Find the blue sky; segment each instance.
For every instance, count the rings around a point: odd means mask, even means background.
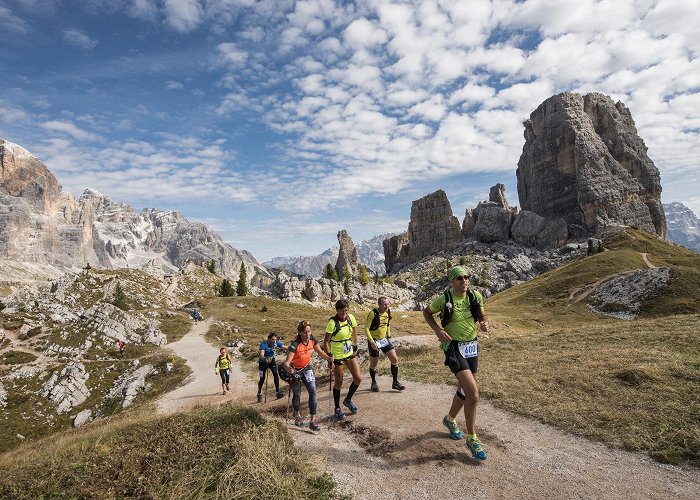
[[[314,255],[337,243],[336,232],[344,227],[355,241],[407,229],[411,201],[444,188],[460,221],[497,182],[504,183],[510,204],[518,205],[515,171],[524,141],[522,123],[545,98],[562,91],[602,92],[627,104],[662,178],[663,202],[681,201],[700,214],[700,61],[700,14],[694,0],[387,1],[119,0],[0,0],[0,69],[4,78],[0,99],[0,137],[23,146],[45,162],[65,189],[78,196],[90,187],[137,208],[178,209],[190,220],[207,223],[236,248],[249,250],[261,261],[280,255]]]

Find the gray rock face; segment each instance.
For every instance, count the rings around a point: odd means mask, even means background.
[[[133,363],[133,370],[125,373],[119,377],[115,381],[107,396],[109,398],[120,400],[122,408],[130,407],[138,395],[148,390],[150,387],[146,379],[159,371],[153,365],[147,364],[139,367],[137,363]]]
[[[667,222],[667,239],[673,242],[684,246],[697,252],[700,252],[700,221],[692,211],[682,203],[676,202],[662,205],[664,206]]]
[[[458,220],[453,214],[451,206],[444,191],[440,190],[412,202],[410,223],[406,235],[399,235],[384,241],[385,257],[385,266],[389,273],[399,265],[403,265],[420,260],[422,257],[433,254],[445,248],[461,238],[461,228]]]
[[[0,408],[5,408],[7,405],[7,395],[8,397],[7,391],[2,383],[0,381]]]
[[[337,236],[339,243],[339,250],[338,257],[335,266],[339,278],[343,279],[346,267],[347,267],[351,275],[356,277],[358,275],[360,267],[360,260],[358,252],[351,238],[345,229],[338,232]]]
[[[473,234],[477,241],[488,243],[494,243],[500,241],[507,241],[510,235],[510,231],[513,215],[509,210],[500,206],[494,202],[482,203],[477,206],[474,212],[476,216],[476,221],[474,225]]]
[[[386,239],[383,243],[385,259],[385,265],[386,271],[391,272],[399,263],[404,262],[408,259],[408,247],[409,241],[408,232],[405,232]]]
[[[64,192],[55,178],[42,162],[21,147],[0,139],[0,228],[0,258],[28,262],[54,265],[64,269],[83,268],[88,262],[91,266],[111,269],[127,267],[148,269],[152,273],[174,273],[189,259],[202,265],[214,259],[219,274],[237,280],[242,261],[253,285],[273,278],[261,267],[250,253],[232,248],[210,229],[200,223],[191,223],[178,212],[151,209],[137,213],[129,205],[115,202],[94,190],[87,189],[77,202],[72,195]]]
[[[637,132],[629,110],[621,102],[615,103],[603,94],[595,93],[584,96],[573,93],[562,93],[549,98],[536,109],[525,123],[525,144],[516,171],[520,204],[522,208],[548,219],[564,219],[567,223],[584,227],[592,234],[609,225],[621,224],[633,225],[664,238],[666,231],[666,222],[660,200],[661,187],[659,172],[646,154],[647,149]]]
[[[490,188],[489,197],[489,202],[495,203],[498,206],[507,210],[511,209],[506,198],[505,193],[505,185],[499,183],[494,186]]]
[[[409,244],[408,249],[408,259],[414,261],[443,249],[459,239],[461,235],[461,228],[458,220],[454,215],[446,194],[442,189],[413,202],[411,212],[411,217],[408,229]]]
[[[84,402],[90,395],[90,391],[86,385],[89,375],[82,363],[78,363],[70,362],[59,372],[54,372],[50,378],[44,385],[42,391],[42,395],[47,398],[57,406],[56,410],[58,414],[69,412],[74,407]]]
[[[512,239],[522,244],[540,249],[543,249],[562,246],[567,240],[569,236],[566,222],[562,218],[552,219],[547,219],[524,209],[516,215],[511,230]]]

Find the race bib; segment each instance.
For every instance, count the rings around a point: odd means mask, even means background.
[[[478,357],[477,339],[469,342],[458,342],[458,349],[460,353],[463,358],[469,358]]]
[[[352,345],[349,341],[342,344],[342,352],[343,354],[347,354],[352,353]]]
[[[381,339],[377,339],[376,338],[375,343],[378,349],[380,349],[388,346],[390,343],[389,339],[385,337],[385,338]]]
[[[304,373],[305,377],[307,382],[313,382],[315,381],[315,377],[313,371],[310,369],[305,372]]]

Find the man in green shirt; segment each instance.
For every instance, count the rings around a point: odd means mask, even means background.
[[[455,420],[459,412],[463,407],[467,429],[466,445],[476,460],[486,460],[486,454],[476,434],[476,412],[479,395],[476,377],[478,363],[477,322],[481,331],[489,332],[489,323],[484,313],[482,296],[478,291],[469,289],[469,276],[463,267],[457,266],[450,269],[448,273],[450,288],[422,311],[426,322],[433,330],[441,343],[441,347],[445,353],[445,363],[455,375],[458,383],[458,391],[454,396],[450,410],[443,420],[443,424],[449,429],[451,439],[461,439],[462,434]],[[434,316],[440,312],[442,319],[440,325],[436,322]]]

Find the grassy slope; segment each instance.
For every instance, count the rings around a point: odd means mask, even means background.
[[[100,422],[84,430],[72,431],[60,437],[21,448],[14,453],[0,458],[0,498],[225,498],[334,498],[333,484],[328,475],[316,472],[312,464],[295,449],[287,432],[280,424],[266,420],[253,410],[228,404],[217,408],[200,408],[188,413],[169,416],[158,416],[151,413],[136,413]]]

